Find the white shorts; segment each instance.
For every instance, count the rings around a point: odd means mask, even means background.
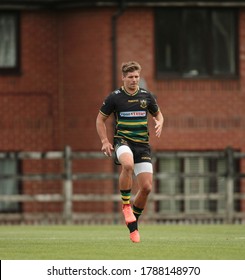
[[[136,176],[141,173],[147,172],[149,173],[153,173],[153,168],[152,163],[148,162],[143,162],[139,163],[135,163],[134,168],[134,172]],[[130,148],[126,145],[121,145],[116,151],[117,158],[119,159],[122,154],[124,153],[128,153],[132,155],[133,157],[133,154]]]

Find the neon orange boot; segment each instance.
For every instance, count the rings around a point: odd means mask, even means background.
[[[126,224],[128,224],[136,221],[136,219],[135,215],[134,215],[130,204],[125,204],[124,206],[123,204],[122,211],[123,212]]]
[[[131,234],[130,232],[130,237],[131,241],[135,243],[139,243],[140,241],[140,237],[139,232],[140,231],[137,230],[133,231]]]

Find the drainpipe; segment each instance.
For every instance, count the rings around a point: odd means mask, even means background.
[[[120,0],[122,1],[119,1],[117,10],[115,14],[114,13],[111,20],[112,28],[112,56],[112,91],[116,89],[117,87],[117,23],[118,19],[123,13],[125,8],[125,4],[124,0]],[[118,194],[119,192],[118,183],[118,179],[114,177],[113,182],[113,190],[114,194]],[[115,201],[113,207],[113,213],[117,213],[118,211],[118,203],[119,202]],[[113,161],[113,173],[115,176],[118,172],[118,166],[116,166]],[[115,215],[114,219],[114,223],[118,225],[119,220]],[[114,129],[114,122],[113,124],[113,131]]]
[[[118,5],[118,8],[115,14],[113,14],[112,19],[112,90],[115,90],[117,86],[117,22],[118,18],[122,15],[125,9],[125,1],[123,0],[121,0]]]

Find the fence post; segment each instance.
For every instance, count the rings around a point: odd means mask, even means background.
[[[227,160],[227,176],[226,195],[226,223],[232,224],[230,223],[232,223],[234,207],[234,152],[232,148],[230,147],[229,146],[226,150]]]
[[[63,183],[63,193],[64,197],[63,212],[63,218],[65,223],[68,224],[72,223],[72,196],[73,192],[72,173],[72,164],[71,153],[72,155],[71,147],[67,146],[66,145],[64,152],[64,167],[65,175]]]

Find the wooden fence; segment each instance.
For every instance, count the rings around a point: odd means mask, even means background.
[[[192,222],[245,223],[245,193],[240,190],[245,189],[241,187],[239,192],[234,190],[235,181],[238,180],[240,185],[244,185],[243,180],[245,173],[234,171],[235,161],[239,160],[241,166],[245,166],[243,162],[245,158],[245,154],[235,151],[228,147],[226,150],[218,152],[159,152],[153,154],[153,164],[162,159],[171,158],[201,157],[218,158],[225,158],[227,168],[224,173],[211,172],[201,173],[171,173],[163,171],[154,173],[154,187],[149,199],[145,221],[154,223],[157,222],[183,222],[187,223]],[[43,213],[0,213],[0,223],[7,223],[12,221],[25,222],[28,218],[34,222],[52,222],[52,217],[57,216],[53,220],[68,224],[74,222],[74,217],[77,216],[77,221],[90,223],[97,222],[102,223],[106,221],[116,223],[120,222],[121,213],[114,212],[109,214],[101,213],[82,213],[78,215],[73,212],[73,202],[102,201],[113,201],[115,204],[120,202],[120,197],[115,187],[114,193],[108,194],[73,194],[73,183],[78,180],[110,180],[117,182],[118,176],[118,172],[112,171],[108,173],[102,172],[97,173],[73,172],[73,162],[78,159],[94,159],[99,160],[104,159],[104,155],[99,152],[73,152],[70,147],[66,147],[64,151],[36,152],[16,152],[0,153],[0,159],[11,158],[21,160],[31,159],[36,160],[46,159],[49,160],[58,159],[63,161],[63,171],[59,174],[30,174],[0,175],[0,181],[6,179],[12,179],[23,182],[26,181],[43,181],[48,180],[61,181],[63,186],[63,193],[51,194],[30,194],[0,195],[0,202],[60,202],[63,206],[63,212],[56,214],[49,214],[50,220],[45,220]],[[222,178],[225,182],[226,188],[225,193],[190,193],[166,194],[158,192],[156,187],[159,181],[168,178],[177,178]],[[217,213],[210,211],[206,211],[195,213],[188,213],[184,211],[171,213],[172,212],[164,213],[158,211],[156,206],[158,202],[168,201],[170,199],[174,199],[178,201],[187,201],[193,199],[218,201],[222,199],[225,201],[225,210],[221,213]],[[238,211],[233,209],[235,201],[239,201],[242,206]]]

